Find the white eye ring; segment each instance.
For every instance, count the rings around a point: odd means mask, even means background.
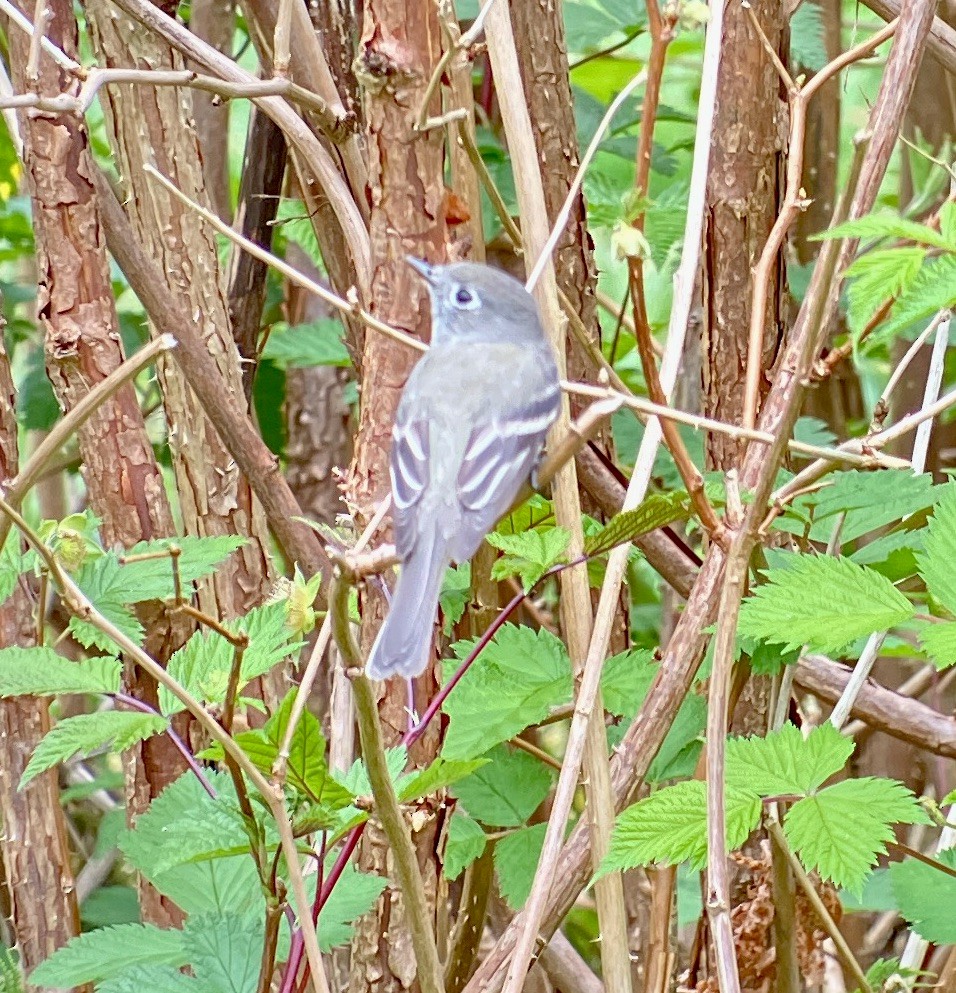
[[[453,307],[460,310],[474,310],[481,306],[481,302],[476,292],[462,285],[458,285],[453,288],[450,295],[450,302]]]

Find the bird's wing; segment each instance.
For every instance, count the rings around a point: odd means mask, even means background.
[[[473,555],[484,536],[508,510],[521,487],[533,470],[540,454],[548,429],[557,416],[560,403],[560,391],[557,384],[549,385],[545,390],[513,408],[508,415],[485,420],[475,426],[467,442],[457,480],[457,494],[462,514],[461,529],[451,539],[449,552],[456,561],[466,560]]]
[[[429,423],[427,418],[401,417],[401,410],[392,432],[390,471],[392,491],[392,515],[395,528],[396,551],[403,560],[414,546],[417,530],[415,526],[415,510],[429,481],[430,475],[430,450]]]

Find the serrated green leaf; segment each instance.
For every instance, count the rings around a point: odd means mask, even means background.
[[[873,213],[857,219],[847,221],[814,237],[814,240],[825,240],[835,238],[854,238],[875,239],[891,238],[912,241],[933,247],[946,249],[950,247],[946,239],[930,227],[903,218],[896,214],[884,213]]]
[[[135,889],[131,886],[105,885],[92,892],[83,902],[80,908],[81,920],[84,930],[91,930],[98,927],[111,926],[139,922],[140,913],[138,899]],[[110,849],[101,848],[98,840],[98,848],[101,855]],[[124,813],[121,808],[116,808],[120,814]]]
[[[11,646],[0,650],[0,697],[24,695],[48,696],[63,693],[117,693],[120,688],[121,664],[118,659],[107,657],[94,657],[78,662],[68,660],[46,646],[25,648]]]
[[[541,823],[515,831],[497,842],[494,849],[494,859],[501,895],[512,909],[519,910],[527,900],[539,861],[547,827],[547,823]]]
[[[21,778],[19,788],[23,789],[37,775],[78,753],[85,756],[107,745],[119,753],[137,742],[163,731],[167,726],[166,719],[158,715],[121,711],[104,711],[96,713],[79,715],[61,720],[47,733],[37,746]]]
[[[702,868],[707,862],[707,835],[706,784],[697,780],[690,780],[661,789],[623,811],[617,818],[609,850],[598,871],[598,876],[656,862],[671,864],[690,861],[692,868]],[[727,845],[729,850],[739,848],[760,821],[761,802],[755,792],[729,788],[725,791],[725,806]]]
[[[446,571],[439,599],[442,617],[442,632],[447,636],[451,636],[455,625],[460,621],[471,598],[471,562],[466,562],[456,567],[450,567]]]
[[[368,796],[372,794],[372,790],[366,767],[361,760],[356,760],[346,774],[337,778],[343,787],[355,796]],[[408,760],[407,750],[404,745],[386,749],[386,763],[392,782],[399,782]]]
[[[487,843],[485,833],[479,824],[462,812],[456,810],[451,819],[443,860],[443,873],[448,880],[456,880],[461,872],[480,856],[484,851]]]
[[[339,320],[332,318],[324,318],[292,326],[278,321],[272,328],[261,356],[263,360],[271,362],[280,369],[317,367],[322,366],[347,367],[352,363],[343,339],[343,327]]]
[[[917,557],[917,566],[930,594],[944,606],[952,615],[956,617],[956,485],[950,484],[944,488],[944,492],[924,530],[923,550]]]
[[[314,803],[321,803],[333,809],[339,809],[350,804],[355,797],[329,774],[325,756],[326,744],[319,720],[306,708],[296,725],[289,747],[287,770],[287,783]],[[235,736],[236,741],[256,767],[267,776],[271,776],[273,767],[285,738],[298,689],[294,688],[289,691],[276,712],[261,729],[241,733]]]
[[[790,722],[764,736],[737,737],[728,739],[726,757],[726,781],[728,785],[751,790],[762,796],[785,794],[807,794],[815,791],[831,776],[843,769],[854,749],[854,743],[830,723],[826,722],[813,728],[805,739],[800,730]]]
[[[216,631],[200,630],[193,634],[183,647],[173,654],[168,665],[168,672],[203,703],[220,703],[224,701],[230,674],[237,652],[236,647]],[[285,601],[266,603],[249,611],[245,616],[225,623],[232,634],[245,634],[250,640],[242,655],[239,691],[251,680],[267,672],[299,649],[304,642],[295,639],[289,624]],[[166,716],[183,711],[184,705],[162,685],[159,690],[160,709]]]
[[[512,576],[519,577],[526,592],[530,590],[547,571],[557,564],[566,560],[566,554],[571,534],[563,527],[554,527],[549,529],[536,528],[516,534],[507,535],[495,532],[488,535],[486,540],[494,547],[506,553],[493,564],[491,574],[493,579],[502,580]]]
[[[938,669],[942,670],[956,664],[956,622],[950,621],[941,623],[920,623],[917,629],[917,633],[921,646]]]
[[[97,985],[97,993],[157,993],[207,993],[195,978],[184,974],[171,966],[155,965],[153,966],[138,966],[124,971],[118,975]]]
[[[28,558],[21,551],[21,539],[19,533],[15,528],[11,528],[6,541],[0,553],[0,604],[4,603],[14,591],[18,578],[28,567]]]
[[[91,931],[74,938],[34,969],[29,978],[31,983],[39,987],[66,988],[111,978],[134,966],[159,965],[178,967],[186,964],[187,960],[183,947],[181,931],[171,929],[161,929],[152,925],[130,924]]]
[[[616,716],[630,718],[636,714],[657,671],[658,667],[653,658],[653,652],[645,649],[631,649],[608,658],[604,665],[601,680],[601,691],[605,709]]]
[[[931,318],[940,310],[951,309],[956,305],[956,253],[951,253],[926,261],[901,297],[897,299],[888,319],[879,330],[877,341],[891,338],[914,323]]]
[[[928,823],[929,819],[909,790],[894,780],[864,777],[839,782],[797,802],[786,814],[783,827],[789,843],[809,871],[817,870],[823,878],[858,894],[879,853],[885,853],[885,843],[893,838],[892,823]]]
[[[539,494],[533,494],[527,501],[514,511],[499,521],[495,531],[499,534],[504,535],[517,534],[549,523],[554,524],[554,514],[551,502]]]
[[[76,583],[101,615],[138,645],[143,643],[144,629],[129,607],[121,574],[121,567],[115,556],[108,554],[86,559],[75,578]],[[69,621],[69,628],[74,637],[86,648],[95,647],[110,653],[119,653],[119,646],[90,622],[74,616]]]
[[[892,863],[889,869],[895,898],[900,913],[921,937],[930,942],[940,945],[956,943],[956,878],[936,868],[914,859],[908,859],[901,862]],[[936,859],[951,868],[956,870],[956,848],[951,848],[936,855]]]
[[[888,297],[895,297],[905,292],[915,279],[926,257],[926,249],[910,246],[868,252],[856,260],[846,271],[846,276],[851,278],[847,293],[848,306],[847,317],[851,331],[857,336],[862,332]]]
[[[476,759],[465,761],[449,761],[440,756],[425,769],[413,775],[408,781],[404,782],[398,793],[398,800],[404,803],[429,795],[447,787],[470,775],[488,763],[487,759]]]
[[[671,493],[669,494],[655,494],[647,498],[637,507],[632,510],[623,512],[613,517],[603,530],[585,542],[585,551],[590,556],[602,554],[621,544],[632,541],[637,537],[678,520],[686,519],[689,515],[686,493]]]
[[[137,556],[161,553],[174,545],[179,551],[175,562],[184,595],[188,596],[193,582],[210,574],[230,555],[249,541],[244,537],[232,535],[216,536],[188,536],[139,542],[124,553],[124,557],[135,559],[121,565],[119,575],[127,603],[155,600],[171,599],[176,595],[172,557],[167,557],[135,560]]]
[[[370,910],[387,884],[386,878],[368,873],[359,872],[353,865],[349,865],[332,891],[320,914],[318,925],[319,944],[322,951],[327,952],[333,948],[347,943],[352,938],[354,922]],[[327,870],[335,859],[331,856],[327,863]]]
[[[489,761],[456,784],[454,791],[462,807],[471,817],[489,826],[506,827],[523,825],[546,797],[552,785],[552,777],[548,768],[529,754],[500,744],[488,753]]]
[[[249,838],[243,824],[232,782],[228,774],[207,770],[206,775],[216,793],[216,798],[211,797],[191,772],[185,773],[164,789],[137,819],[133,827],[122,832],[118,840],[119,848],[136,869],[155,884],[163,874],[174,867],[208,856],[215,851],[235,848],[241,851],[248,850]],[[274,830],[270,838],[277,838]]]
[[[740,615],[739,630],[742,635],[796,649],[805,644],[816,650],[829,653],[838,652],[860,637],[901,624],[912,617],[913,609],[908,600],[881,574],[840,557],[806,555],[795,556],[787,568],[771,568],[767,573],[767,582],[757,588],[743,604]]]
[[[481,755],[494,745],[509,739],[546,716],[552,707],[570,699],[571,685],[570,661],[563,643],[547,630],[534,631],[528,627],[506,624],[476,660],[444,705],[444,711],[450,720],[442,754],[449,759],[467,759]],[[460,642],[452,647],[462,661],[473,642]],[[453,665],[446,668],[447,677],[453,670]]]
[[[196,979],[211,993],[256,993],[264,938],[264,924],[261,916],[228,914],[222,915],[207,914],[190,916],[183,930],[183,946]]]

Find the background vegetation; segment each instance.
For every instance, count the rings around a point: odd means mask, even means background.
[[[182,5],[133,0],[1,0],[0,267],[5,328],[0,363],[0,796],[3,825],[3,988],[187,991],[466,990],[870,990],[956,983],[953,672],[956,661],[956,533],[948,308],[956,304],[956,32],[952,6],[929,2],[614,0],[427,2],[423,0],[198,0]],[[546,487],[503,520],[473,562],[448,570],[433,667],[413,686],[369,684],[360,664],[384,615],[393,562],[386,499],[390,426],[403,382],[429,332],[427,299],[404,256],[476,259],[528,277],[567,373],[568,403],[551,443]]]

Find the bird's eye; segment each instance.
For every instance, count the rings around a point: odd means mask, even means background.
[[[467,310],[476,308],[480,302],[476,294],[464,286],[459,286],[452,292],[452,303],[459,309],[463,309]]]

